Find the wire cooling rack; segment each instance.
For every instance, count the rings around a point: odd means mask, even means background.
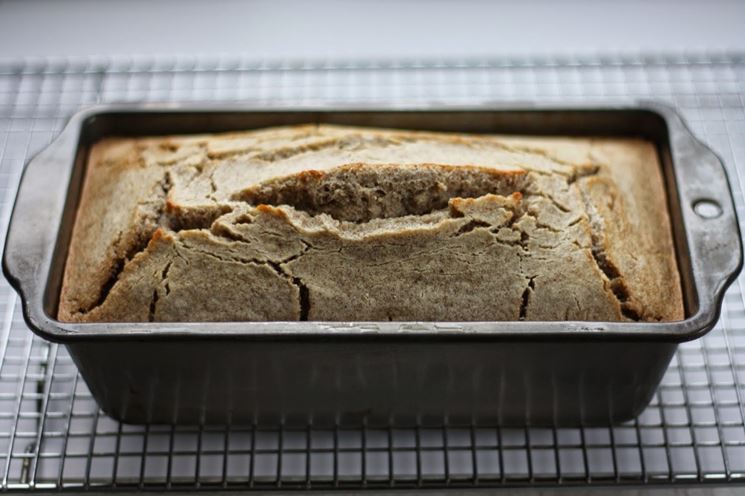
[[[725,296],[722,317],[715,330],[701,340],[681,345],[650,407],[636,420],[616,427],[566,429],[465,426],[374,428],[292,429],[281,426],[131,426],[118,424],[100,412],[65,349],[35,337],[24,324],[17,295],[3,279],[0,287],[0,490],[49,489],[156,488],[160,489],[481,486],[745,482],[745,303],[741,277]],[[741,177],[745,172],[745,55],[730,54],[721,56],[512,61],[477,61],[260,65],[240,60],[161,59],[145,61],[102,60],[30,62],[0,65],[0,232],[4,235],[23,164],[54,137],[71,113],[89,103],[118,101],[241,101],[272,106],[438,102],[473,104],[492,101],[592,101],[620,102],[639,98],[665,101],[678,107],[695,133],[722,155],[730,173],[740,219],[745,219]]]

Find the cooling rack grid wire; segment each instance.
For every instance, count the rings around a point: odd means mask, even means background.
[[[745,482],[745,305],[742,276],[726,295],[721,319],[715,330],[702,339],[681,345],[652,403],[637,420],[615,427],[569,429],[476,427],[342,428],[333,429],[238,426],[122,426],[99,411],[64,348],[35,337],[24,324],[16,294],[3,279],[0,285],[0,490],[79,488],[221,488],[471,486],[579,484]],[[718,152],[728,166],[740,220],[745,219],[742,184],[745,167],[745,55],[730,54],[721,56],[522,61],[473,61],[295,65],[259,65],[240,60],[54,61],[0,65],[0,231],[3,237],[24,161],[51,141],[72,112],[89,103],[121,101],[241,101],[259,105],[355,104],[439,102],[473,104],[489,101],[551,101],[655,99],[677,106],[695,133]]]

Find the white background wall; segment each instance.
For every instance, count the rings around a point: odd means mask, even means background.
[[[266,60],[310,58],[314,59],[359,58],[498,56],[654,52],[720,50],[745,50],[745,1],[731,0],[628,0],[622,1],[470,0],[458,1],[436,0],[319,0],[313,1],[267,0],[244,1],[172,0],[161,1],[131,0],[118,2],[87,0],[0,0],[0,60],[31,56],[75,56],[133,54],[238,54]]]

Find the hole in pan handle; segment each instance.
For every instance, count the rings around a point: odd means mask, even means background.
[[[698,294],[698,311],[692,317],[691,333],[684,338],[692,339],[705,333],[715,325],[718,318],[724,293],[740,272],[743,262],[742,241],[731,187],[724,164],[714,151],[697,139],[674,110],[664,105],[654,104],[654,109],[665,116],[668,126],[675,178],[677,186],[691,265]]]
[[[713,219],[719,217],[723,214],[722,208],[716,200],[710,199],[701,199],[694,202],[692,206],[695,213],[700,217],[706,219]]]

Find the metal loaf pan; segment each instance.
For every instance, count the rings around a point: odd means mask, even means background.
[[[457,108],[253,109],[230,105],[116,105],[93,107],[75,115],[57,139],[26,166],[14,209],[4,252],[3,270],[22,299],[24,316],[30,328],[45,339],[65,344],[100,407],[114,418],[133,423],[222,423],[226,422],[345,423],[475,423],[578,425],[604,424],[632,419],[648,404],[679,342],[701,337],[716,324],[724,292],[742,267],[742,246],[734,204],[724,168],[715,154],[692,136],[675,112],[662,105],[641,103],[624,106],[574,107],[545,106]],[[676,322],[397,322],[65,323],[55,320],[60,285],[89,146],[102,137],[215,132],[309,122],[464,132],[551,135],[641,136],[656,142],[662,164],[686,306],[686,320]],[[704,199],[715,202],[721,211],[713,217],[698,215],[693,207]]]

